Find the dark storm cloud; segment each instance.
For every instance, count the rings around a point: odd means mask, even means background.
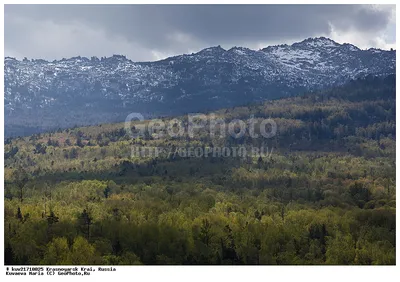
[[[135,60],[151,60],[158,57],[194,51],[213,45],[221,45],[227,48],[235,45],[255,48],[264,44],[289,42],[315,36],[331,36],[338,40],[346,40],[359,45],[371,45],[368,47],[384,47],[388,44],[394,44],[394,6],[328,5],[23,5],[5,5],[5,52],[19,56],[57,58],[79,55],[109,56],[113,53],[123,53]]]

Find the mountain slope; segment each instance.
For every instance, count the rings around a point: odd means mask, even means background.
[[[342,84],[351,79],[365,76],[369,74],[389,74],[395,72],[395,51],[386,51],[377,49],[361,50],[352,44],[339,44],[327,38],[308,38],[301,42],[288,45],[271,46],[258,51],[237,47],[226,50],[218,46],[205,49],[197,53],[177,56],[154,62],[133,62],[123,56],[118,55],[108,58],[91,58],[77,57],[50,62],[42,60],[26,60],[20,61],[9,57],[5,58],[5,106],[6,136],[30,133],[28,129],[41,125],[38,131],[54,128],[123,120],[129,112],[139,112],[147,116],[158,115],[181,114],[185,112],[201,111],[239,105],[257,101],[294,95],[304,91]]]

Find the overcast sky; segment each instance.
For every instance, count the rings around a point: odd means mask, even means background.
[[[234,46],[239,46],[257,49],[270,45],[300,41],[308,37],[327,36],[340,43],[352,43],[361,48],[373,47],[386,49],[395,48],[395,5],[385,5],[363,6],[359,5],[5,5],[5,55],[20,58],[41,58],[49,60],[67,58],[75,56],[110,56],[114,54],[122,54],[135,61],[148,61],[160,59],[173,55],[196,52],[207,47],[219,45],[228,49]]]

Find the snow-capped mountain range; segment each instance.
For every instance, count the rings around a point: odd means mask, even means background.
[[[308,91],[342,84],[350,80],[370,74],[379,75],[394,73],[396,52],[371,48],[367,50],[362,50],[352,44],[340,44],[328,38],[319,37],[288,45],[271,46],[257,51],[241,47],[235,47],[225,51],[221,46],[207,48],[197,53],[181,55],[154,62],[134,62],[120,55],[100,59],[96,57],[89,58],[77,57],[49,62],[44,60],[21,60],[5,57],[5,107],[6,135],[26,133],[28,127],[37,127],[41,130],[53,128],[124,120],[129,112],[140,112],[148,116],[155,115],[181,114],[186,112],[201,111],[233,106],[274,98],[289,96]]]

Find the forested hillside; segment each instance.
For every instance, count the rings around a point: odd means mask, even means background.
[[[248,131],[243,138],[212,139],[205,130],[191,138],[187,136],[156,138],[151,133],[133,140],[126,134],[123,123],[77,128],[5,140],[5,264],[395,264],[395,188],[395,76],[375,77],[370,76],[330,90],[240,107],[223,109],[211,113],[225,121],[271,118],[277,123],[277,135],[270,139],[250,138]],[[205,148],[221,146],[237,147],[244,146],[267,147],[270,153],[264,156],[230,157],[194,157],[177,154],[163,154],[156,156],[132,156],[132,148],[151,147],[165,148],[174,152],[175,148],[192,146]],[[186,117],[178,117],[186,125]]]

